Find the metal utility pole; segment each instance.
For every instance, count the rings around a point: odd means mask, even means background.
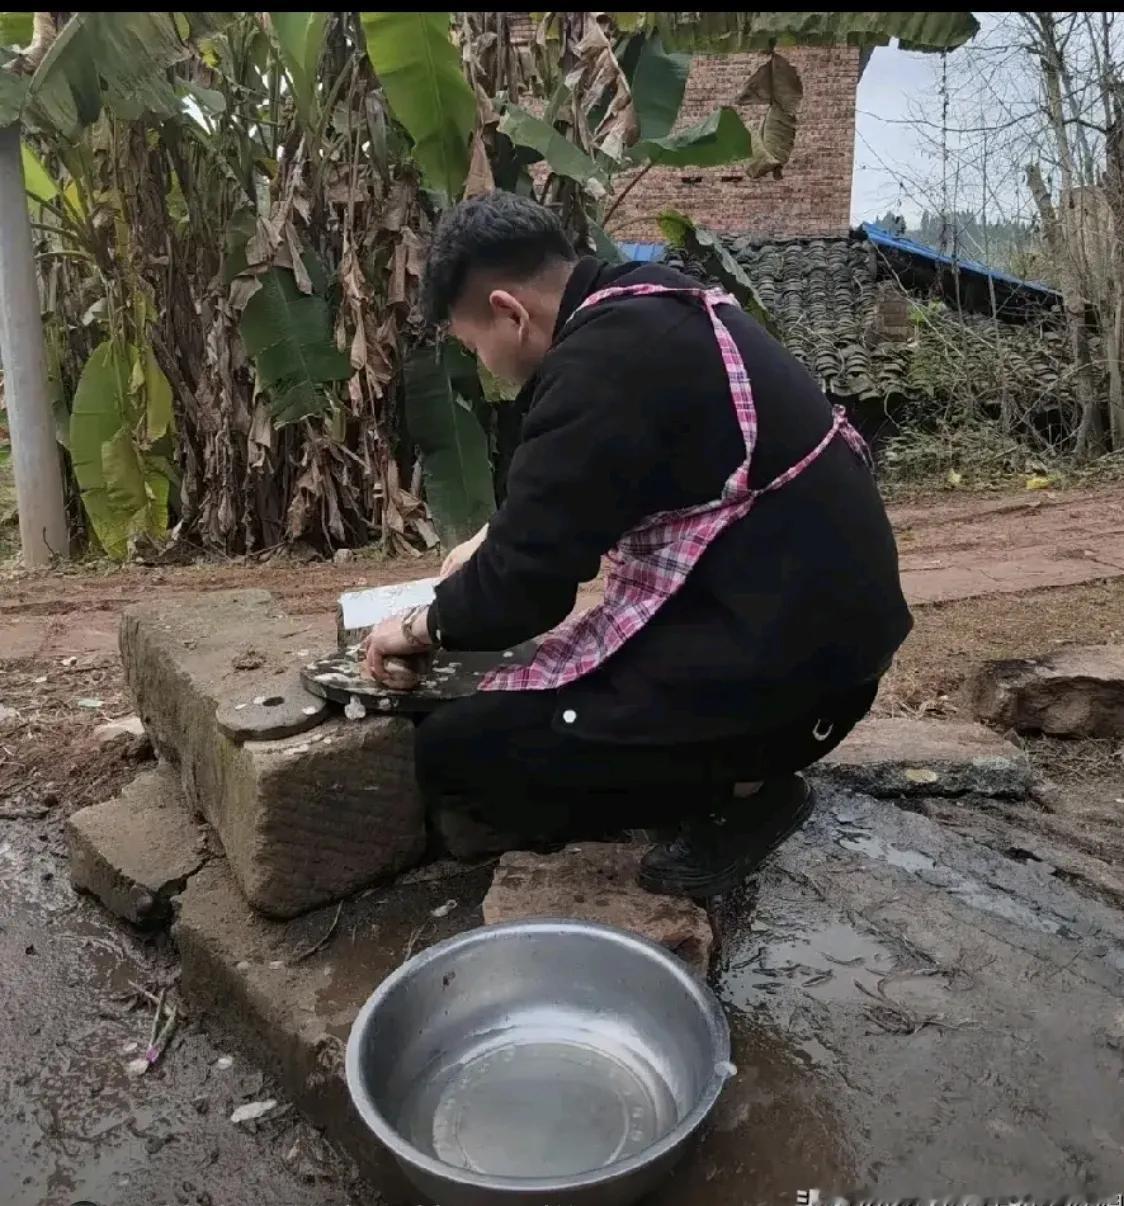
[[[4,374],[4,395],[10,432],[23,561],[28,568],[48,565],[53,556],[66,557],[69,552],[62,478],[47,384],[46,365],[40,303],[23,176],[19,124],[0,127],[0,345]]]

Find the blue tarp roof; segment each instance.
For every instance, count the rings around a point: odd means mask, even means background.
[[[617,245],[626,259],[641,262],[650,262],[658,260],[662,256],[664,244],[658,243],[622,242]]]
[[[1042,283],[1027,281],[974,260],[946,255],[912,239],[894,234],[874,224],[864,223],[860,228],[868,239],[877,246],[909,255],[920,257],[935,263],[956,268],[960,271],[984,276],[1016,288],[1020,288],[1051,296],[1060,296],[1056,290]]]

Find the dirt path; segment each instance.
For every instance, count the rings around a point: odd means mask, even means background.
[[[903,583],[910,603],[921,604],[1065,586],[1124,575],[1124,490],[1116,488],[1054,494],[1029,492],[993,501],[954,496],[891,509],[899,542]]]
[[[1024,494],[994,501],[949,496],[891,509],[901,551],[902,578],[908,599],[918,605],[1076,585],[1124,576],[1124,490],[1119,488],[1058,494]],[[387,562],[371,556],[343,565],[317,563],[299,565],[283,558],[264,564],[247,561],[156,569],[134,566],[108,571],[19,576],[6,583],[0,596],[0,660],[90,655],[115,650],[117,620],[121,609],[155,591],[166,593],[254,586],[273,591],[292,613],[317,617],[330,644],[334,629],[334,602],[342,590],[394,582],[437,572],[437,556]],[[597,597],[597,584],[591,584],[579,597],[579,605]]]

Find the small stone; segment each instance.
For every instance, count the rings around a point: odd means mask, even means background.
[[[350,563],[354,560],[355,555],[353,550],[346,548],[337,549],[333,556],[333,562],[337,565],[342,565]]]
[[[928,768],[921,768],[909,767],[904,772],[904,776],[908,782],[919,784],[931,784],[937,782],[940,777],[938,773]]]
[[[78,707],[90,710],[97,710],[104,706],[104,701],[97,698],[86,697],[80,698],[76,701]]]
[[[139,717],[134,714],[120,719],[107,722],[97,726],[94,730],[94,737],[100,744],[106,744],[122,736],[141,737],[145,735],[143,724]]]
[[[4,705],[0,705],[0,726],[4,726],[18,719],[18,712],[14,709]]]
[[[231,1068],[234,1062],[233,1057],[227,1055],[223,1055],[216,1060],[215,1067],[219,1070],[227,1070]]]
[[[275,1098],[245,1103],[235,1109],[230,1118],[231,1122],[237,1124],[260,1119],[275,1109],[278,1103]]]
[[[259,669],[264,665],[266,660],[264,655],[255,649],[249,648],[241,652],[232,659],[232,666],[235,670],[244,671]]]

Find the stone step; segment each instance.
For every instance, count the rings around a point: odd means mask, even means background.
[[[413,776],[413,725],[404,719],[347,720],[336,711],[330,720],[323,701],[305,692],[298,671],[315,656],[316,629],[308,622],[287,617],[265,590],[206,592],[163,598],[129,608],[122,617],[120,653],[138,713],[160,754],[179,768],[185,799],[215,827],[242,891],[255,908],[274,916],[292,916],[401,871],[419,859],[425,846],[424,814]],[[305,719],[315,728],[292,735]]]
[[[1020,732],[1072,737],[1124,737],[1124,646],[1105,645],[1068,648],[1043,658],[987,662],[978,672],[972,688],[973,709],[980,719]]]
[[[871,717],[860,723],[850,736],[817,766],[817,772],[854,789],[880,797],[976,795],[1015,798],[1025,796],[1032,782],[1032,770],[1024,752],[981,724],[928,719]]]
[[[543,918],[569,918],[616,926],[647,938],[671,950],[700,975],[706,975],[715,938],[706,911],[691,901],[653,895],[640,887],[637,878],[645,845],[588,842],[571,844],[556,854],[542,855],[524,851],[512,851],[501,856],[493,882],[482,904],[483,920],[489,924]]]
[[[171,898],[183,890],[189,877],[204,864],[206,845],[202,829],[191,821],[174,767],[166,765],[142,772],[111,800],[78,810],[66,822],[71,882],[76,889],[93,895],[108,909],[128,922],[145,927],[161,926],[171,920]]]

